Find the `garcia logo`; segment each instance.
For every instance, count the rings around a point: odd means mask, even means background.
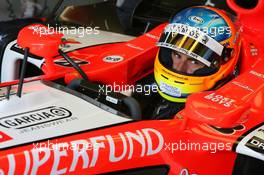
[[[125,59],[121,56],[117,55],[111,55],[113,56],[108,56],[104,58],[103,59],[104,62],[113,63],[115,63],[123,61]]]
[[[12,129],[22,129],[46,123],[71,117],[72,116],[72,112],[67,109],[60,107],[51,106],[51,107],[44,108],[22,113],[4,117],[3,116],[0,120],[0,126],[5,128]]]
[[[198,24],[203,24],[204,22],[204,21],[201,17],[195,16],[191,16],[190,15],[189,20],[194,22]]]

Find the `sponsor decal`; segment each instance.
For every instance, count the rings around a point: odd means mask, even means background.
[[[146,36],[153,39],[158,40],[159,40],[159,37],[155,35],[148,33],[147,32]]]
[[[258,77],[263,78],[264,78],[264,74],[257,72],[253,70],[252,71],[251,69],[250,74],[252,74]]]
[[[32,111],[22,113],[4,117],[0,118],[0,127],[2,127],[10,129],[15,129],[17,130],[22,129],[47,123],[71,117],[72,115],[71,111],[62,107],[57,107],[53,106],[51,107],[50,107],[39,109]]]
[[[65,67],[71,67],[73,66],[64,59],[65,58],[61,58],[56,60],[53,62],[57,65]],[[80,59],[75,57],[71,57],[74,62],[79,65],[83,65],[90,64],[90,62],[86,61]]]
[[[161,91],[171,96],[178,97],[182,96],[181,95],[181,90],[179,88],[173,87],[163,82],[161,82],[160,85],[160,87],[159,87]]]
[[[100,164],[109,162],[109,164],[125,161],[129,162],[130,159],[151,156],[157,154],[161,151],[164,145],[164,137],[158,130],[151,128],[145,128],[132,131],[121,132],[114,134],[108,134],[95,136],[78,140],[72,140],[68,142],[52,143],[45,142],[33,144],[33,149],[24,150],[21,154],[10,154],[3,156],[1,160],[5,161],[12,169],[5,169],[7,174],[10,173],[20,171],[20,174],[36,174],[45,167],[45,173],[53,175],[62,174],[67,174],[75,172],[76,170],[93,168]],[[0,172],[5,170],[0,168]],[[21,164],[21,161],[26,163]],[[22,169],[21,165],[25,166]]]
[[[128,43],[127,46],[137,50],[144,51],[144,49],[138,46]]]
[[[196,173],[191,173],[187,170],[189,169],[182,169],[179,175],[199,175]]]
[[[201,17],[195,16],[191,16],[190,15],[189,20],[198,24],[203,24],[204,22],[204,21]]]
[[[244,84],[240,82],[235,81],[231,83],[235,85],[236,85],[244,89],[249,91],[254,92],[254,90],[250,87],[249,86]]]
[[[241,124],[242,125],[235,126],[237,127],[229,128],[221,128],[214,126],[210,126],[211,128],[220,133],[224,135],[232,135],[236,133],[238,131],[243,131],[245,128],[245,126]]]
[[[12,138],[6,134],[0,131],[0,143],[1,143],[12,140]]]
[[[254,44],[252,43],[250,43],[249,46],[250,52],[252,57],[253,56],[258,56],[258,50]]]
[[[112,56],[108,56],[104,58],[103,59],[104,62],[113,63],[115,63],[123,61],[125,59],[121,56],[117,55],[110,55]]]
[[[165,34],[169,34],[168,33],[173,37],[178,34],[181,34],[191,38],[203,44],[209,48],[220,56],[221,56],[222,52],[223,52],[224,46],[217,42],[216,40],[209,36],[204,32],[195,27],[192,27],[188,25],[177,23],[173,23],[175,24],[168,24],[165,29],[164,32]],[[171,37],[166,37],[164,41],[161,41],[157,44],[162,43],[168,43],[167,40]]]
[[[235,148],[236,152],[238,153],[247,155],[251,157],[255,157],[256,158],[264,161],[264,124],[262,123],[261,123],[250,130],[243,135],[239,137],[239,138],[237,141],[238,145]]]
[[[197,29],[197,28],[182,24],[176,23],[172,24],[167,25],[164,32],[167,33],[172,33],[172,37],[173,36],[179,33],[180,34],[185,35],[198,41],[207,46],[208,42],[212,39],[203,32]],[[213,42],[212,40],[211,42]]]
[[[256,152],[263,154],[264,154],[264,127],[260,128],[255,131],[255,134],[252,134],[252,135],[248,141],[246,142],[245,146]]]
[[[254,136],[246,143],[246,145],[247,147],[253,150],[262,154],[264,154],[264,140],[258,137]]]
[[[216,103],[225,107],[229,108],[234,104],[235,100],[227,97],[225,97],[221,95],[215,93],[215,92],[213,93],[212,93],[208,95],[204,96],[204,98],[214,103]]]

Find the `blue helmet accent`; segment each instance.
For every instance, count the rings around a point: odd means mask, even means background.
[[[223,41],[231,37],[232,34],[229,26],[223,17],[222,17],[214,11],[213,10],[202,7],[191,7],[179,12],[171,19],[170,23],[179,23],[187,25],[198,28],[207,34],[214,39],[219,42]]]

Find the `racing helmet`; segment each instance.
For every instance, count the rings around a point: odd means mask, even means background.
[[[238,60],[240,49],[240,42],[238,25],[235,25],[227,13],[221,10],[206,6],[194,6],[181,11],[174,16],[164,30],[157,44],[159,48],[156,57],[154,67],[154,72],[155,80],[158,86],[158,93],[164,98],[172,102],[186,102],[186,98],[192,93],[199,92],[211,89],[215,86],[217,82],[226,78],[234,72]],[[177,60],[184,57],[185,61],[180,67],[186,67],[181,70],[177,69]],[[194,68],[190,70],[189,66]]]

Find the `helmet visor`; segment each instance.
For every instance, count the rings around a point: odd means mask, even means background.
[[[224,47],[219,43],[212,38],[196,28],[192,27],[182,24],[177,24],[177,23],[172,25],[168,25],[157,44],[160,47],[171,49],[186,55],[202,63],[208,67],[215,67],[219,66],[219,64]],[[172,28],[170,29],[167,28]]]
[[[211,75],[215,73],[220,69],[216,67],[209,67],[202,63],[203,62],[198,61],[195,59],[186,55],[171,49],[161,47],[163,48],[160,48],[158,57],[161,64],[166,68],[173,72],[174,72],[178,74],[190,76],[206,76]],[[186,66],[183,68],[178,67],[179,62],[182,62],[180,57],[182,57],[182,55],[187,58],[185,62]]]

